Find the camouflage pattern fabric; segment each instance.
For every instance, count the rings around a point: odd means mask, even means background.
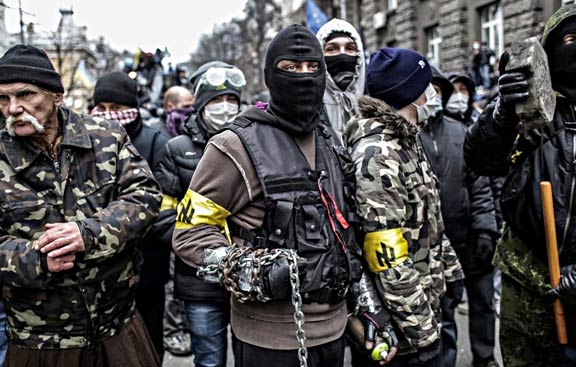
[[[548,20],[545,26],[542,37],[541,42],[542,46],[545,47],[547,39],[550,34],[561,22],[567,18],[572,16],[576,16],[576,3],[571,5],[566,5],[557,10]]]
[[[537,258],[522,241],[505,225],[502,237],[497,246],[493,264],[502,270],[502,290],[500,328],[500,344],[505,367],[536,366],[567,366],[571,365],[566,361],[562,347],[557,343],[557,338],[553,308],[552,304],[543,299],[543,294],[550,289],[546,259]],[[566,324],[570,342],[576,339],[576,302],[563,301]]]
[[[418,128],[409,123],[383,102],[364,95],[358,101],[360,114],[347,124],[346,135],[356,167],[358,212],[362,219],[362,230],[368,234],[375,232],[399,229],[398,233],[408,245],[408,257],[405,261],[377,273],[377,287],[384,304],[388,307],[397,326],[401,331],[399,349],[399,354],[414,353],[417,349],[431,345],[440,336],[440,299],[445,290],[444,263],[451,263],[454,267],[447,273],[453,276],[462,271],[452,246],[442,247],[443,225],[440,208],[438,182],[418,142]],[[389,246],[382,242],[382,248]],[[377,258],[383,255],[376,254]]]
[[[93,347],[107,337],[114,335],[131,320],[134,314],[134,293],[138,278],[138,259],[137,240],[142,237],[158,214],[161,197],[161,192],[147,164],[130,142],[125,130],[115,123],[78,115],[60,108],[59,116],[63,125],[63,135],[59,149],[59,161],[56,165],[47,155],[34,148],[26,139],[10,137],[5,130],[0,131],[0,273],[2,281],[2,294],[6,309],[9,339],[15,344],[23,347],[43,349],[85,347]],[[35,242],[44,231],[45,223],[74,222],[79,225],[86,248],[85,253],[77,253],[74,269],[52,274],[47,270],[46,257],[36,250]]]

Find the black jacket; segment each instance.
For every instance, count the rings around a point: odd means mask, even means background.
[[[515,233],[542,259],[547,257],[539,184],[543,179],[551,182],[553,192],[556,224],[561,265],[576,263],[576,204],[576,140],[576,107],[563,97],[558,97],[553,121],[542,129],[523,132],[517,124],[499,124],[494,117],[495,103],[489,106],[467,133],[465,145],[465,156],[467,164],[478,173],[484,175],[508,175],[502,190],[501,205],[504,219]]]
[[[143,258],[143,262],[140,274],[140,287],[145,287],[152,284],[165,284],[169,278],[169,265],[170,247],[162,244],[158,237],[150,231],[142,238],[139,244],[139,248],[142,252]],[[139,116],[136,121],[124,126],[133,144],[140,154],[147,162],[153,172],[163,153],[168,140],[159,131],[144,124]]]
[[[486,233],[493,237],[497,234],[494,203],[489,179],[476,174],[465,165],[463,154],[463,149],[466,127],[460,122],[440,114],[436,117],[431,118],[429,124],[423,128],[420,135],[422,144],[432,168],[439,180],[442,214],[445,226],[445,232],[453,247],[459,247],[474,239],[480,233]]]
[[[159,216],[153,228],[155,234],[161,238],[163,243],[171,247],[173,233],[176,221],[176,208],[164,206],[164,202],[168,201],[179,202],[184,196],[189,186],[191,179],[203,153],[207,140],[206,134],[199,126],[197,120],[198,114],[192,114],[186,122],[183,128],[183,134],[173,138],[168,141],[164,155],[156,168],[155,175],[162,189],[164,197],[163,206]],[[221,286],[205,282],[196,276],[196,269],[185,264],[180,258],[175,257],[174,294],[176,298],[184,299],[190,301],[215,302],[228,302],[228,294]]]

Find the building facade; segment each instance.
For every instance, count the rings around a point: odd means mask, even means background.
[[[384,46],[410,48],[422,53],[437,67],[446,72],[463,72],[469,67],[473,41],[485,42],[498,56],[515,41],[540,35],[549,16],[562,5],[574,3],[576,0],[362,0],[361,5],[361,19],[359,24],[364,36],[366,49],[372,51]]]

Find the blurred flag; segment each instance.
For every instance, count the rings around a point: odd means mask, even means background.
[[[312,31],[312,33],[316,34],[320,27],[324,24],[329,20],[326,14],[315,4],[314,0],[307,0],[306,7],[306,20],[308,28]]]

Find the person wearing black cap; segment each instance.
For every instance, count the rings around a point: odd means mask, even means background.
[[[490,262],[493,255],[498,232],[494,202],[489,178],[477,175],[465,165],[463,154],[463,145],[467,127],[463,124],[443,114],[442,108],[449,100],[453,91],[452,84],[440,71],[433,67],[432,85],[436,88],[439,109],[429,119],[420,134],[423,149],[434,172],[438,179],[442,216],[445,227],[445,234],[458,256],[466,276],[464,280],[455,279],[446,283],[446,294],[441,298],[442,316],[442,339],[443,367],[452,367],[456,366],[457,346],[457,335],[455,315],[455,308],[461,302],[465,284],[468,297],[469,313],[469,334],[474,366],[494,362],[496,314],[494,307],[494,268]]]
[[[209,139],[220,130],[230,124],[239,112],[241,91],[245,81],[242,71],[231,65],[216,60],[200,66],[191,78],[191,84],[195,93],[194,106],[195,112],[185,121],[181,135],[172,139],[168,142],[165,154],[161,159],[155,173],[163,190],[163,200],[162,209],[154,230],[166,243],[171,244],[176,218],[176,207],[178,202],[184,198],[193,175]],[[229,294],[219,285],[206,283],[197,277],[195,269],[176,256],[174,266],[174,298],[183,301],[191,340],[191,352],[194,356],[195,366],[226,366],[227,336],[227,326],[229,322]]]
[[[270,94],[269,104],[261,103],[242,112],[229,127],[210,138],[185,196],[180,202],[173,240],[174,251],[182,261],[198,269],[205,281],[221,281],[231,292],[231,326],[234,339],[235,365],[243,367],[270,366],[284,367],[297,365],[305,358],[310,367],[343,366],[347,316],[345,300],[350,280],[358,277],[360,264],[350,259],[353,250],[352,233],[346,219],[350,218],[346,196],[350,188],[344,172],[346,154],[334,131],[320,119],[325,85],[326,69],[320,44],[314,35],[304,26],[290,25],[278,32],[268,46],[264,66],[265,82]]]
[[[433,77],[430,65],[423,56],[411,50],[396,48],[382,48],[371,55],[367,70],[366,82],[368,95],[358,98],[358,115],[348,122],[345,133],[355,166],[356,178],[356,199],[364,237],[363,246],[365,259],[376,282],[376,288],[384,307],[388,308],[398,339],[398,353],[387,366],[441,366],[441,317],[440,300],[444,292],[446,282],[453,282],[463,278],[462,270],[454,249],[445,238],[437,179],[419,141],[419,130],[437,110],[436,92],[431,83]],[[353,366],[379,366],[378,362],[368,360],[353,349]]]
[[[9,345],[5,366],[114,366],[120,362],[126,366],[160,366],[160,362],[140,316],[135,310],[135,288],[138,282],[138,242],[158,215],[161,193],[148,164],[137,153],[126,132],[117,122],[76,114],[62,106],[64,88],[47,55],[43,50],[27,45],[15,45],[0,58],[0,109],[6,120],[6,127],[0,131],[0,203],[0,256],[3,299],[7,315]]]
[[[506,71],[506,53],[501,58],[498,97],[494,103],[488,106],[467,132],[464,149],[467,164],[479,174],[490,176],[506,176],[501,196],[501,208],[505,223],[493,262],[502,272],[502,285],[500,331],[500,345],[505,366],[576,366],[576,245],[575,206],[576,184],[574,164],[576,148],[576,137],[574,125],[576,118],[576,5],[566,5],[558,10],[548,19],[540,42],[547,53],[552,86],[556,94],[556,105],[552,121],[542,128],[529,130],[523,127],[516,113],[516,106],[530,96],[530,84],[536,83],[532,74],[520,69]],[[540,181],[550,181],[553,190],[555,226],[558,237],[558,246],[561,275],[560,285],[550,291],[545,229],[543,220],[540,187]],[[550,301],[558,298],[563,301],[568,343],[561,346],[557,341],[553,309]]]
[[[111,72],[100,77],[97,81],[94,91],[94,100],[95,106],[91,115],[109,120],[117,121],[127,132],[133,145],[153,170],[156,166],[165,149],[168,139],[158,130],[143,123],[139,112],[138,91],[137,82],[122,72]],[[163,322],[165,299],[164,287],[169,277],[169,264],[170,248],[168,244],[161,246],[160,240],[150,231],[140,240],[139,245],[143,258],[140,274],[140,280],[136,297],[136,304],[153,341],[156,350],[161,361],[164,353],[163,346]]]

